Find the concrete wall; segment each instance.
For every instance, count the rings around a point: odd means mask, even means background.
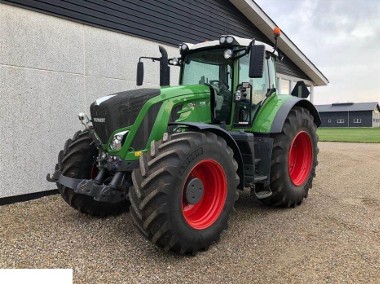
[[[0,190],[0,198],[10,196],[42,191],[55,188],[55,185],[45,181],[46,173],[53,171],[57,156],[66,141],[78,130],[83,128],[76,115],[83,110],[89,113],[89,106],[92,101],[101,96],[116,92],[135,88],[136,66],[139,56],[160,56],[157,43],[138,38],[88,26],[74,22],[0,3]],[[159,86],[159,63],[147,63],[145,65],[145,87]],[[178,70],[172,66],[171,84],[176,86],[178,79]],[[170,56],[178,56],[177,48],[165,45]]]

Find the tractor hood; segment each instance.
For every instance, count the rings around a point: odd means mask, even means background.
[[[133,125],[139,116],[145,116],[150,115],[152,120],[151,125],[156,120],[160,107],[163,106],[173,107],[176,103],[178,97],[186,97],[184,101],[191,100],[203,92],[208,97],[210,91],[209,87],[205,85],[192,85],[190,86],[183,86],[155,88],[130,90],[109,95],[98,99],[90,105],[90,109],[94,130],[103,144],[107,143],[110,137],[115,130]],[[140,113],[145,105],[149,109],[148,113]]]
[[[90,107],[91,116],[94,129],[103,144],[105,144],[112,133],[117,129],[133,124],[143,105],[150,99],[160,94],[160,89],[138,89],[118,93],[97,99]]]

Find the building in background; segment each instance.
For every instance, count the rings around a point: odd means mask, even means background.
[[[218,38],[223,34],[231,34],[242,37],[253,38],[270,44],[274,41],[272,31],[276,25],[253,0],[165,0],[147,1],[43,0],[0,0],[0,83],[0,125],[1,133],[0,160],[0,198],[49,190],[52,186],[45,181],[46,173],[52,171],[51,167],[57,159],[56,155],[67,139],[82,127],[77,118],[79,112],[86,111],[95,99],[108,94],[135,88],[136,66],[139,56],[159,56],[158,44],[164,45],[171,57],[178,56],[178,44],[182,42],[194,43]],[[325,86],[329,81],[286,35],[282,34],[279,40],[279,48],[284,57],[283,61],[277,61],[277,76],[280,93],[289,93],[297,81],[303,80],[310,89],[312,101],[314,94],[314,86]],[[159,87],[159,64],[146,62],[144,87]],[[178,83],[178,69],[171,67],[171,85]]]
[[[375,102],[369,102],[365,103],[338,103],[327,105],[317,105],[316,107],[320,115],[322,123],[320,127],[380,127],[380,110],[379,103]]]

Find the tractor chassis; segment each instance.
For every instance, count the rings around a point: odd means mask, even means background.
[[[117,203],[126,199],[128,194],[128,188],[133,185],[131,179],[131,174],[134,169],[139,166],[139,160],[130,161],[126,161],[114,156],[105,156],[99,155],[98,160],[100,167],[99,171],[95,178],[91,179],[78,179],[64,176],[58,168],[52,175],[48,174],[46,178],[48,182],[54,182],[71,189],[76,193],[93,197],[95,201],[110,203]],[[220,127],[219,129],[227,134],[231,139],[235,141],[236,149],[242,156],[242,163],[239,167],[243,169],[240,177],[242,184],[238,187],[241,191],[246,187],[251,188],[258,199],[262,199],[273,195],[269,186],[270,176],[270,165],[273,143],[273,138],[269,137],[255,135],[252,133],[223,131]],[[104,184],[104,178],[107,172],[116,172],[109,183]],[[185,125],[195,127],[202,131],[200,124],[193,123],[189,123]]]

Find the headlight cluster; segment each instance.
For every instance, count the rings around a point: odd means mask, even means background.
[[[127,130],[115,134],[112,139],[110,146],[110,149],[116,151],[121,149],[126,139],[127,133],[128,135],[129,130]]]
[[[221,36],[219,40],[220,44],[224,45],[226,44],[230,44],[234,43],[235,40],[233,36]]]

